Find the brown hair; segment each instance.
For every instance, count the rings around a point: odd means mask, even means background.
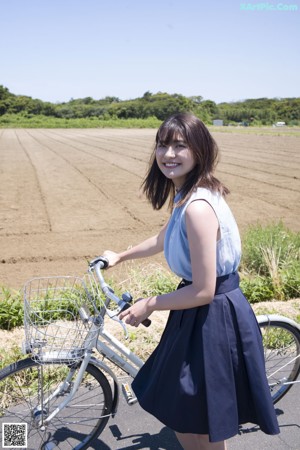
[[[183,204],[197,187],[204,187],[217,192],[224,196],[230,192],[218,179],[214,177],[213,173],[218,161],[218,146],[208,130],[201,120],[189,113],[180,113],[173,115],[164,121],[158,130],[156,136],[155,148],[151,156],[148,172],[142,184],[143,190],[154,209],[158,210],[161,209],[169,197],[169,206],[173,205],[175,194],[175,188],[172,180],[168,179],[160,170],[156,161],[156,150],[159,143],[169,144],[180,135],[187,144],[192,152],[196,162],[195,166],[188,175],[184,184],[181,189],[181,198],[177,205],[178,206]]]

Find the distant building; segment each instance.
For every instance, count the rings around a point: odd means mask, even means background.
[[[215,119],[214,121],[213,119],[213,125],[216,126],[223,126],[223,120],[219,119]]]

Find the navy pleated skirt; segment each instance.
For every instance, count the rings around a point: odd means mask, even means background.
[[[208,305],[183,310],[171,311],[164,331],[159,344],[134,379],[132,386],[141,406],[167,426],[180,433],[208,434],[211,442],[226,440],[238,433],[240,424],[249,422],[259,425],[262,431],[268,434],[279,434],[279,428],[266,377],[262,342],[260,330],[251,307],[239,288],[239,275],[236,273],[217,278],[215,297],[212,302]],[[179,288],[184,286],[186,282],[181,282]]]

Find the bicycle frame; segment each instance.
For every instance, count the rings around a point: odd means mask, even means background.
[[[113,402],[112,417],[116,414],[119,401],[119,383],[116,376],[106,363],[92,356],[92,351],[95,347],[98,352],[116,366],[123,370],[126,374],[134,378],[139,370],[143,365],[143,361],[132,352],[114,336],[105,330],[104,317],[108,310],[109,303],[112,299],[121,309],[128,304],[116,296],[110,286],[105,282],[101,272],[103,265],[103,259],[94,264],[90,270],[95,270],[99,284],[106,297],[105,305],[101,310],[98,317],[96,317],[95,322],[101,323],[98,335],[98,337],[91,340],[87,337],[88,345],[81,363],[80,369],[71,389],[69,393],[51,414],[46,419],[40,418],[39,425],[48,424],[73,398],[80,384],[87,366],[90,362],[111,377],[114,386],[113,393]],[[41,412],[41,417],[45,406],[53,397],[58,396],[70,385],[70,381],[72,377],[72,366],[68,375],[61,386],[53,393],[51,397],[45,399],[34,409]],[[88,320],[87,311],[79,311],[83,320]],[[137,398],[132,397],[128,404],[133,404],[137,402]],[[95,329],[92,327],[90,332],[91,336]],[[119,353],[114,350],[115,348]]]

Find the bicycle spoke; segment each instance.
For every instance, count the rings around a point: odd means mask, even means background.
[[[45,426],[41,428],[39,411],[41,394],[43,389],[44,400],[48,399],[43,405],[44,420],[54,411],[67,393],[62,391],[57,397],[52,395],[63,380],[69,370],[67,366],[60,364],[45,364],[43,368],[44,372],[44,385],[40,384],[38,373],[41,367],[35,362],[29,359],[20,362],[12,366],[11,372],[5,371],[4,376],[0,374],[0,398],[2,393],[6,395],[5,404],[3,398],[0,414],[0,423],[21,423],[26,422],[28,426],[28,447],[33,448],[47,448],[47,444],[53,447],[64,450],[69,449],[85,449],[90,441],[102,431],[110,415],[112,403],[111,389],[107,380],[101,372],[93,366],[89,365],[82,381],[74,397],[63,410],[53,417],[50,423],[45,422]]]
[[[274,403],[278,401],[290,388],[299,375],[300,367],[300,335],[299,331],[288,323],[282,321],[264,322],[259,324],[261,329],[263,341],[267,379],[270,385],[271,393]]]

